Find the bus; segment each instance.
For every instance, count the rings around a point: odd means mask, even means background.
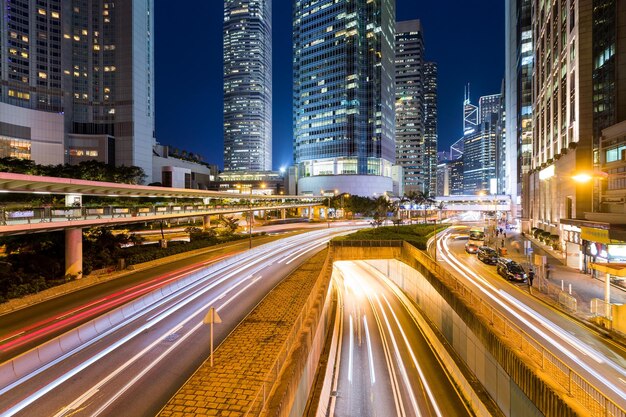
[[[484,227],[471,227],[469,234],[469,239],[465,246],[465,249],[467,253],[473,254],[477,253],[479,247],[484,245],[485,236]]]

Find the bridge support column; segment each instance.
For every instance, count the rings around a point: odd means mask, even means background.
[[[284,220],[286,219],[286,209],[281,209],[281,219]]]
[[[65,261],[66,275],[74,275],[78,279],[82,278],[83,272],[83,253],[82,230],[81,228],[74,228],[65,230]]]
[[[205,231],[209,229],[210,227],[210,215],[204,215],[203,218],[203,230]]]

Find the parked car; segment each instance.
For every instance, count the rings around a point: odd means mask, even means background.
[[[477,255],[478,259],[487,264],[495,265],[497,261],[498,257],[498,255],[496,251],[492,248],[486,246],[482,246],[478,248]]]
[[[512,260],[505,258],[500,258],[497,263],[497,270],[498,274],[511,281],[525,282],[527,278],[527,275],[523,267],[518,263]]]
[[[465,244],[465,251],[470,254],[476,254],[479,248],[479,247],[476,243],[470,242],[469,242]]]

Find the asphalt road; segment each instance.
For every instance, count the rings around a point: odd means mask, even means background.
[[[128,273],[127,275],[35,304],[29,307],[0,316],[0,363],[29,350],[34,347],[123,304],[141,296],[189,272],[206,266],[249,248],[249,240],[243,240],[209,248],[203,253],[179,260],[166,262],[148,269]],[[279,239],[292,234],[324,228],[326,224],[312,223],[294,223],[256,227],[255,231],[268,233],[268,236],[258,236],[253,239],[253,247]],[[357,222],[334,222],[333,227],[357,226]]]
[[[120,324],[108,329],[87,343],[81,345],[72,352],[43,366],[31,366],[32,370],[10,384],[0,388],[0,416],[129,416],[154,415],[209,354],[209,328],[201,322],[210,306],[215,307],[224,322],[215,326],[215,345],[217,346],[272,288],[307,258],[323,248],[330,237],[346,230],[334,228],[294,236],[266,245],[260,250],[252,252],[240,261],[211,273],[204,273],[184,287],[132,314]]]
[[[332,415],[339,417],[359,416],[364,417],[391,416],[407,417],[430,416],[472,416],[419,328],[410,311],[395,294],[381,274],[361,261],[339,261],[334,264],[340,273],[339,284],[343,306],[343,320],[338,381],[336,392],[336,401]]]
[[[623,347],[576,320],[530,295],[527,284],[510,282],[496,273],[496,267],[484,264],[476,256],[465,253],[464,248],[465,240],[461,240],[463,232],[454,229],[450,229],[440,235],[437,252],[440,264],[478,294],[493,308],[534,339],[535,343],[559,358],[564,363],[583,377],[593,386],[626,410],[626,352]]]

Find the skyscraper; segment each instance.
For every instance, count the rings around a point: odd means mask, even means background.
[[[436,62],[424,62],[424,129],[425,151],[428,167],[429,178],[428,181],[429,186],[428,189],[433,193],[437,186],[436,172],[437,168],[438,132],[438,109],[437,102],[438,68]]]
[[[152,174],[152,148],[154,144],[154,87],[153,0],[119,0],[114,3],[103,0],[62,1],[0,0],[4,18],[0,32],[0,56],[4,57],[0,67],[0,156],[14,156],[45,164],[55,164],[92,159],[119,165],[135,165],[143,168],[150,182]]]
[[[437,135],[436,78],[437,71],[436,64],[423,62],[424,46],[421,24],[419,20],[396,22],[395,46],[396,48],[395,65],[396,111],[396,163],[402,167],[404,172],[404,192],[417,191],[435,191]]]
[[[623,29],[626,3],[613,0],[592,0],[562,1],[553,0],[540,3],[531,2],[534,61],[532,80],[533,111],[532,116],[532,148],[531,169],[527,175],[528,187],[524,188],[524,228],[537,227],[559,238],[559,245],[567,253],[567,264],[588,270],[589,262],[607,262],[601,246],[611,241],[611,218],[620,225],[624,223],[624,206],[617,195],[606,196],[608,201],[601,200],[604,191],[615,193],[626,188],[621,172],[623,168],[619,161],[614,159],[621,146],[619,136],[610,132],[626,120],[626,83],[622,57],[626,56],[626,33]],[[600,185],[595,179],[583,186],[571,180],[572,175],[582,172],[598,172],[604,164],[607,184]],[[613,215],[597,212],[610,207]],[[606,129],[607,141],[603,136]]]
[[[224,57],[224,170],[229,171],[270,171],[272,166],[272,0],[225,0],[224,5],[224,23],[223,27]]]
[[[528,173],[531,168],[532,144],[532,89],[533,43],[531,13],[531,0],[514,0],[505,2],[506,36],[505,88],[506,112],[506,164],[508,169],[504,172],[505,193],[511,195],[512,205],[512,218],[526,217],[527,206],[521,203],[522,188],[527,186],[523,181],[523,176]]]
[[[465,194],[491,193],[491,181],[497,179],[498,153],[498,147],[497,142],[499,135],[502,112],[501,108],[502,94],[495,94],[480,97],[478,109],[474,106],[476,113],[479,117],[477,127],[465,131],[469,132],[464,137],[463,168],[463,184]],[[467,108],[471,105],[467,99],[463,109],[467,116]]]
[[[472,104],[471,105],[470,95],[469,84],[465,90],[465,94],[463,106],[463,128],[464,136],[475,132],[477,128],[480,121],[480,115],[478,107]]]
[[[360,195],[371,195],[392,190],[391,169],[395,159],[394,62],[395,1],[391,0],[304,0],[294,2],[293,21],[294,84],[293,95],[294,157],[299,169],[299,194],[317,194],[334,190]]]

